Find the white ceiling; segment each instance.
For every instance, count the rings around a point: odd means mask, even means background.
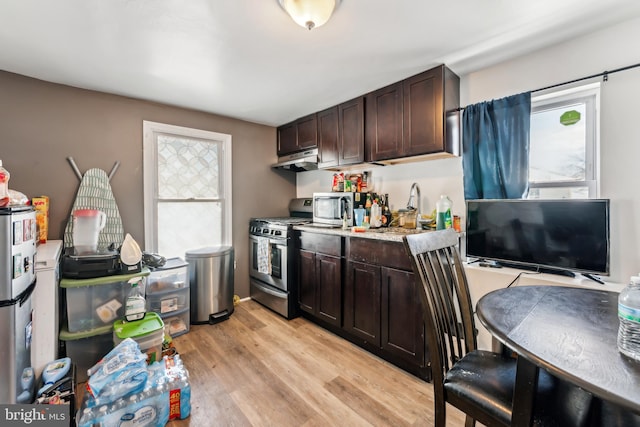
[[[497,62],[612,24],[640,16],[640,0],[344,0],[327,24],[310,31],[296,25],[274,0],[0,0],[0,69],[48,81],[190,108],[269,125],[279,125],[444,63],[461,75]]]

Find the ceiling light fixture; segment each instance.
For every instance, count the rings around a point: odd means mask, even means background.
[[[326,23],[330,18],[333,12],[341,2],[343,0],[278,0],[280,5],[291,17],[297,24],[310,30],[314,28],[319,27]]]

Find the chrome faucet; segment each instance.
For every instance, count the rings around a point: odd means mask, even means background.
[[[420,191],[419,185],[415,181],[411,186],[409,199],[407,203],[407,209],[417,209],[417,218],[416,223],[418,229],[419,227],[419,219],[421,218],[420,213],[421,200]],[[414,196],[417,200],[417,205],[414,205]]]

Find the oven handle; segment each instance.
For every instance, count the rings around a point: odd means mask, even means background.
[[[253,281],[253,285],[260,289],[262,291],[273,296],[280,298],[286,298],[286,293],[282,292],[275,291],[255,281]]]
[[[348,213],[352,212],[352,208],[350,205],[350,201],[348,197],[342,197],[341,200],[341,211],[337,214],[339,214],[339,218],[342,219],[345,212],[347,212],[347,218],[349,218]]]
[[[272,245],[281,246],[287,246],[287,239],[274,239],[264,236],[258,236],[250,234],[249,236],[250,240],[256,241],[257,242],[259,237],[262,238],[266,238],[268,239],[270,244]]]

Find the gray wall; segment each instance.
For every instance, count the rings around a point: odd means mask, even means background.
[[[19,75],[0,71],[0,158],[11,175],[9,187],[30,196],[48,195],[51,200],[49,239],[61,239],[80,182],[67,161],[67,157],[73,157],[82,173],[91,168],[99,168],[109,172],[117,160],[120,166],[110,183],[119,208],[125,230],[143,247],[144,241],[142,148],[142,121],[146,120],[224,133],[232,134],[233,180],[233,244],[236,254],[235,293],[242,297],[248,296],[248,221],[253,216],[286,216],[289,199],[295,197],[295,175],[288,172],[275,172],[268,166],[276,161],[276,132],[275,128],[191,110],[49,83]]]

